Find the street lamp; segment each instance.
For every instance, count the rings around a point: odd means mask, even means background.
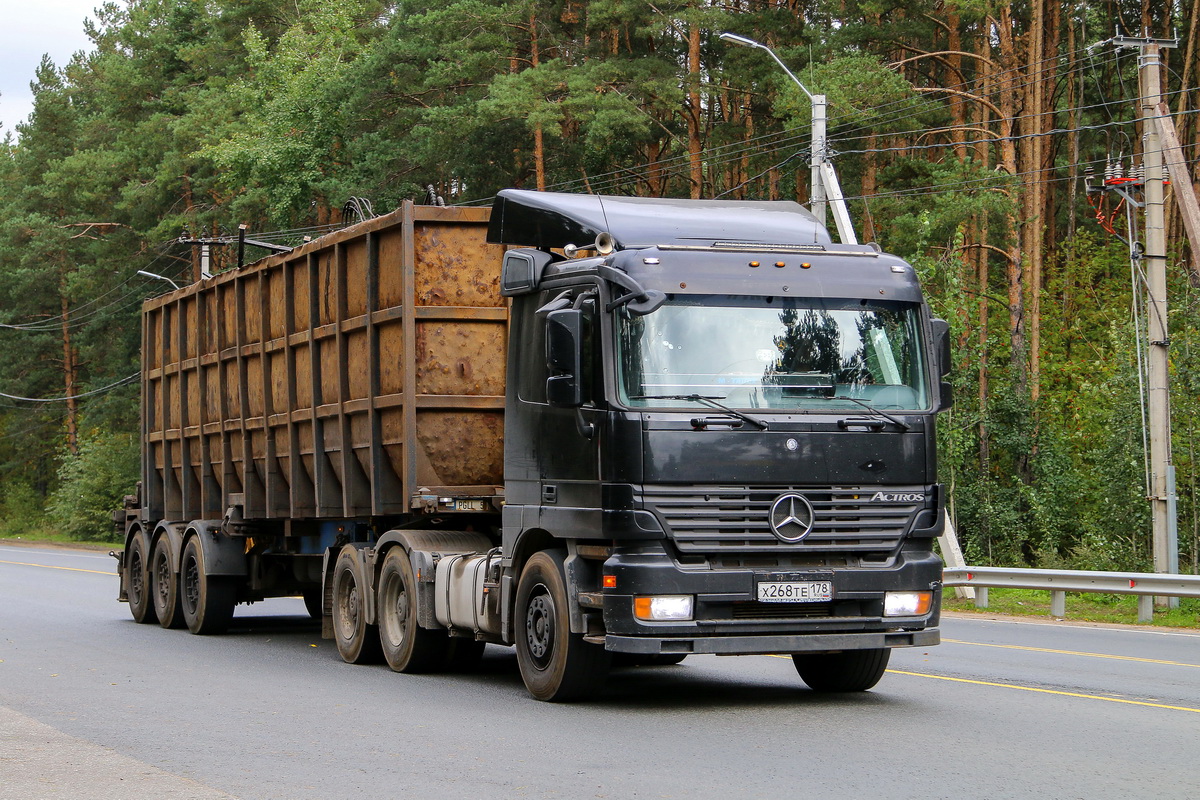
[[[136,274],[161,280],[170,283],[176,291],[181,288],[176,282],[169,278],[161,275],[144,270],[137,270]]]
[[[826,210],[827,202],[832,202],[835,222],[841,242],[847,244],[858,244],[832,163],[827,159],[826,144],[827,118],[826,113],[826,97],[822,94],[812,94],[792,72],[770,47],[747,37],[728,32],[719,34],[720,39],[736,45],[764,50],[775,61],[810,100],[812,107],[812,137],[810,167],[810,208],[823,226],[827,218]]]

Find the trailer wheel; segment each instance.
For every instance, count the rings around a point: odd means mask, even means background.
[[[383,654],[389,666],[395,671],[405,673],[417,673],[435,671],[443,668],[451,641],[444,632],[421,628],[417,621],[417,587],[408,554],[400,547],[393,547],[386,555],[380,572],[377,603],[379,637]]]
[[[183,616],[189,630],[194,634],[218,634],[227,630],[231,620],[236,602],[236,587],[231,579],[223,576],[211,576],[207,574],[201,545],[198,536],[191,536],[185,544],[181,558],[180,579],[180,602]]]
[[[380,659],[380,641],[376,626],[367,624],[365,588],[360,578],[357,552],[353,546],[347,545],[340,551],[334,567],[333,582],[332,617],[335,643],[344,662],[357,664],[374,663]]]
[[[168,629],[184,627],[178,585],[178,576],[172,569],[170,554],[170,541],[168,536],[161,535],[152,550],[149,573],[150,581],[150,593],[153,600],[155,613],[161,626]]]
[[[581,699],[598,690],[602,685],[610,665],[610,654],[600,646],[584,642],[581,634],[571,634],[563,555],[556,551],[543,551],[532,555],[521,573],[516,598],[516,648],[521,675],[530,695],[539,700],[560,702]]]
[[[136,533],[132,538],[126,556],[125,570],[127,577],[126,589],[130,610],[135,622],[144,624],[157,622],[157,617],[150,593],[149,558],[146,549],[145,537]]]
[[[885,673],[890,656],[890,648],[844,651],[839,653],[793,654],[792,658],[800,678],[815,692],[855,692],[868,690],[875,686]]]

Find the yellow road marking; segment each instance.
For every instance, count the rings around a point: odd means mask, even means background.
[[[114,576],[117,574],[114,572],[110,572],[95,570],[58,566],[37,564],[25,562],[19,562],[0,560],[0,563],[5,564],[28,566],[69,571],[73,571]]]
[[[1145,663],[1200,668],[1200,664],[1192,664],[1181,662],[1097,653],[1003,644],[973,642],[954,639],[942,638],[942,643],[950,643],[1026,651],[1080,656]]]
[[[1041,693],[1135,705],[1156,708],[1185,711],[1200,713],[1200,708],[1192,708],[1118,698],[1093,695],[1017,685],[975,680],[921,673],[888,669],[887,673],[916,677],[929,678],[948,681]]]

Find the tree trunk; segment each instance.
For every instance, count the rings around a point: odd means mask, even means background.
[[[66,407],[66,426],[68,451],[73,455],[78,455],[78,409],[76,397],[77,391],[77,360],[72,342],[70,326],[70,311],[66,295],[64,279],[60,292],[63,350],[64,392]]]
[[[690,197],[695,200],[702,197],[704,184],[702,154],[701,130],[700,59],[701,29],[696,23],[690,27],[688,43],[688,94],[686,119],[687,123],[690,178]]]

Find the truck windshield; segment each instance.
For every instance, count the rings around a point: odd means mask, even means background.
[[[869,300],[823,300],[800,298],[674,295],[657,311],[643,316],[619,314],[616,328],[621,402],[630,407],[679,407],[691,395],[715,399],[732,408],[862,411],[862,402],[880,410],[922,410],[928,408],[917,304]]]

